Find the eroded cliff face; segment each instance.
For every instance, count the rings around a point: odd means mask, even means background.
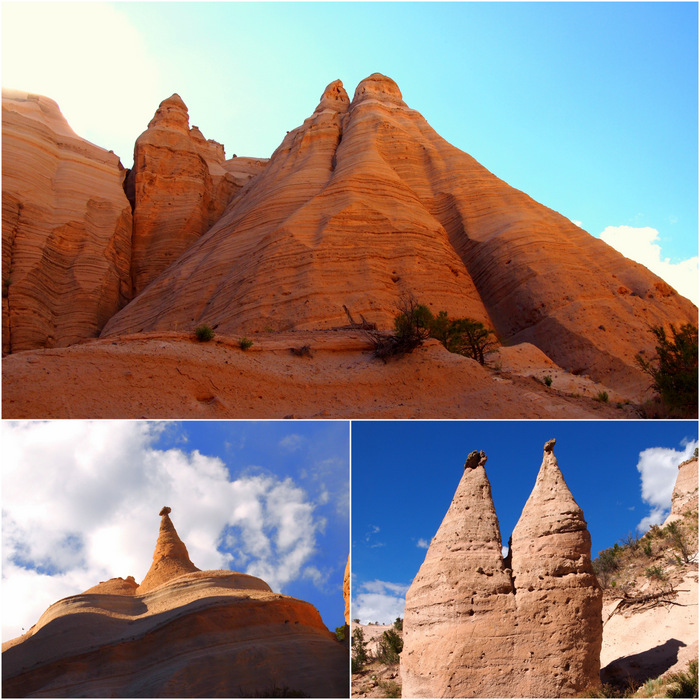
[[[249,178],[244,172],[249,163],[238,169],[234,159],[225,162],[224,145],[205,138],[196,126],[190,128],[188,110],[179,95],[174,94],[160,104],[146,131],[138,137],[134,150],[134,166],[128,176],[127,189],[134,207],[132,273],[134,291],[137,295],[156,277],[175,261],[220,217],[230,200]]]
[[[508,560],[503,560],[499,527],[484,466],[487,458],[482,451],[469,454],[463,476],[447,513],[406,596],[401,674],[404,697],[566,697],[599,685],[599,660],[602,637],[602,594],[591,568],[590,538],[583,515],[567,488],[552,452],[553,440],[546,444],[543,462],[533,491],[514,530]]]
[[[117,156],[78,137],[69,127],[55,102],[45,97],[18,91],[2,89],[2,207],[3,354],[44,347],[63,347],[97,336],[108,319],[130,300],[131,210],[122,187],[125,173]]]
[[[106,580],[82,594],[66,598],[52,605],[26,634],[2,645],[3,697],[269,697],[286,689],[310,697],[348,697],[348,652],[325,627],[316,609],[309,603],[273,592],[262,579],[231,571],[199,571],[191,561],[164,508],[152,567],[139,588],[133,578]]]
[[[149,330],[185,330],[203,322],[218,326],[219,333],[248,333],[262,330],[329,328],[345,323],[344,306],[385,328],[391,327],[400,295],[410,293],[434,310],[481,320],[510,342],[531,341],[561,366],[575,372],[584,369],[595,378],[633,396],[649,383],[633,362],[636,352],[654,350],[648,325],[696,321],[696,308],[642,266],[631,262],[560,215],[504,183],[470,157],[441,139],[419,113],[406,106],[394,81],[376,73],[360,83],[351,102],[339,81],[329,84],[312,116],[286,137],[259,178],[228,209],[218,222],[148,289],[110,322],[103,335]]]

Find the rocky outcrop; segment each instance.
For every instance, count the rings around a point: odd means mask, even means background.
[[[685,512],[697,513],[698,509],[698,457],[693,457],[679,464],[678,468],[679,470],[673,490],[671,512],[663,525],[666,525],[677,520],[683,520]]]
[[[344,575],[343,586],[343,595],[345,603],[344,617],[346,625],[349,625],[350,621],[350,556],[348,559]]]
[[[205,138],[197,126],[190,127],[187,107],[179,96],[175,94],[161,103],[146,131],[137,138],[134,151],[134,166],[128,175],[127,188],[134,208],[132,274],[134,290],[136,295],[170,265],[218,219],[233,196],[263,165],[264,161],[245,158],[239,166],[236,157],[226,162],[223,145]]]
[[[600,651],[602,643],[602,594],[593,571],[590,555],[591,540],[583,514],[567,487],[553,452],[554,439],[545,445],[543,462],[533,490],[513,531],[510,546],[510,554],[515,594],[518,635],[514,649],[520,674],[518,694],[524,697],[562,697],[575,695],[597,684],[600,671]]]
[[[270,697],[293,693],[306,697],[348,697],[348,660],[347,651],[325,627],[316,609],[307,602],[272,592],[263,580],[233,571],[199,571],[190,561],[186,550],[164,509],[152,568],[138,589],[133,578],[109,580],[79,595],[68,597],[52,605],[25,635],[2,645],[3,697]]]
[[[351,102],[339,81],[329,84],[312,116],[286,136],[262,174],[234,201],[217,223],[147,290],[108,323],[104,336],[147,330],[188,330],[205,321],[227,335],[264,330],[327,328],[346,323],[343,306],[385,328],[391,327],[400,295],[410,293],[430,308],[483,321],[510,343],[532,342],[563,368],[588,374],[627,395],[645,391],[649,383],[633,359],[641,351],[654,352],[649,325],[696,321],[696,307],[643,267],[630,261],[565,218],[504,183],[467,155],[441,139],[418,112],[407,107],[395,82],[377,73],[360,82]]]
[[[483,452],[471,452],[451,505],[406,596],[401,673],[404,697],[567,697],[599,684],[599,656],[602,636],[601,593],[591,568],[590,539],[583,516],[560,474],[550,441],[545,447],[544,460],[533,491],[514,531],[507,561],[503,560],[499,527],[484,466],[487,460]]]
[[[3,354],[37,348],[67,346],[98,335],[104,325],[131,297],[129,269],[131,248],[131,210],[122,186],[125,173],[117,156],[80,138],[71,130],[55,102],[45,97],[13,90],[2,90],[2,214]]]

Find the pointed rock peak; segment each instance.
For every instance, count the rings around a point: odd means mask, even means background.
[[[322,95],[318,106],[314,112],[319,112],[328,109],[339,111],[346,111],[350,102],[348,95],[344,88],[341,80],[335,80],[326,87]]]
[[[137,591],[140,595],[176,577],[200,570],[190,561],[186,546],[179,537],[169,516],[172,509],[166,506],[160,510],[161,521],[158,538],[153,556],[153,562],[150,569]]]
[[[556,443],[556,439],[550,439],[545,443],[544,448],[544,452],[547,453],[553,453],[553,449]]]
[[[357,87],[354,94],[353,102],[358,102],[365,99],[375,99],[403,104],[401,91],[396,83],[390,78],[379,73],[374,73],[360,82]]]
[[[159,106],[148,126],[150,128],[157,126],[162,127],[173,128],[181,130],[189,130],[189,119],[188,110],[185,104],[178,94],[176,93],[170,97],[162,101]]]

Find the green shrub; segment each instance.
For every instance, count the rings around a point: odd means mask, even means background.
[[[652,378],[652,388],[657,391],[663,403],[673,417],[697,418],[698,394],[698,330],[695,325],[688,323],[681,326],[678,330],[670,323],[671,338],[662,326],[652,326],[649,331],[656,337],[656,356],[647,361],[640,353],[635,358],[640,368]]]
[[[351,640],[351,669],[353,673],[358,673],[361,669],[368,661],[367,644],[364,639],[364,634],[362,629],[358,627],[353,629]]]
[[[599,391],[597,395],[595,400],[600,402],[603,403],[607,403],[609,399],[609,394],[605,391]]]
[[[210,341],[214,338],[215,334],[212,328],[207,324],[200,324],[195,330],[195,336],[199,342],[206,342]]]
[[[551,376],[548,375],[543,378],[543,382],[547,387],[551,387],[553,380]]]
[[[403,619],[399,617],[397,617],[393,624],[394,629],[398,631],[402,631],[403,629]]]
[[[651,540],[647,540],[644,544],[643,547],[643,551],[646,556],[651,557],[653,554],[652,544]]]
[[[403,648],[403,641],[398,633],[395,629],[390,628],[384,632],[379,642],[379,646],[377,655],[377,659],[383,663],[388,664],[394,664],[399,663],[399,656]]]
[[[440,311],[437,316],[430,319],[429,328],[430,336],[437,339],[451,352],[463,355],[475,360],[484,366],[486,352],[496,344],[495,333],[491,330],[486,328],[481,322],[468,318],[449,319],[446,311]]]
[[[645,570],[645,574],[648,578],[660,581],[664,581],[666,577],[663,568],[659,565],[655,565],[650,567]]]
[[[389,680],[387,681],[380,681],[379,685],[384,692],[384,697],[389,698],[401,698],[401,688],[399,684],[394,681]]]
[[[622,548],[616,543],[613,547],[600,551],[597,558],[594,559],[592,563],[594,572],[598,579],[600,584],[603,589],[607,588],[610,583],[612,573],[618,570],[620,566],[619,558]]]
[[[698,698],[698,660],[694,660],[689,663],[688,672],[678,672],[669,675],[667,679],[671,684],[667,691],[670,698]]]
[[[678,522],[670,522],[665,529],[668,535],[672,545],[675,548],[680,552],[683,562],[688,563],[692,554],[690,545]]]
[[[400,357],[411,352],[422,344],[428,336],[428,325],[433,315],[426,306],[418,304],[413,295],[403,295],[400,300],[394,322],[394,333],[388,336],[376,330],[367,330],[366,334],[373,348],[373,355],[386,363],[390,357]]]
[[[252,340],[251,340],[246,337],[244,337],[239,340],[239,346],[242,350],[246,350],[248,349],[254,344]]]

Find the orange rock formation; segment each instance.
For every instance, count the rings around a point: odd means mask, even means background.
[[[98,335],[106,321],[131,298],[129,270],[131,251],[131,210],[122,186],[125,173],[117,156],[82,139],[71,130],[55,102],[45,97],[17,91],[2,90],[2,221],[3,337],[3,354],[35,348],[67,346]]]
[[[636,389],[649,383],[634,363],[634,354],[654,346],[647,327],[651,324],[696,320],[696,308],[642,266],[631,262],[560,215],[505,184],[468,156],[440,138],[420,114],[406,106],[394,81],[376,73],[359,84],[351,103],[339,80],[328,85],[315,112],[302,125],[288,134],[256,181],[227,210],[218,222],[149,288],[110,321],[102,336],[149,330],[184,330],[205,321],[224,334],[291,329],[328,328],[345,323],[343,304],[381,326],[390,328],[400,294],[408,292],[434,309],[484,321],[511,343],[530,341],[568,370],[586,368],[593,377],[621,389]]]
[[[543,462],[533,491],[514,531],[508,559],[503,560],[500,531],[485,470],[486,457],[483,452],[471,452],[451,505],[406,596],[401,673],[404,697],[568,697],[599,684],[599,659],[602,637],[602,594],[591,569],[590,539],[583,516],[566,486],[552,451],[554,440],[546,444]]]
[[[132,273],[134,293],[138,294],[157,276],[184,253],[221,215],[232,197],[252,175],[235,175],[227,170],[223,145],[205,138],[196,126],[190,128],[187,108],[179,95],[175,94],[161,103],[147,129],[136,141],[134,152],[134,166],[129,174],[126,185],[134,206]]]
[[[168,516],[169,508],[164,508],[152,567],[138,589],[133,578],[108,580],[79,595],[68,597],[52,605],[26,634],[2,645],[3,697],[269,697],[282,692],[302,693],[306,697],[348,697],[348,651],[328,632],[315,608],[304,601],[272,592],[264,580],[232,571],[199,571],[191,561]]]

